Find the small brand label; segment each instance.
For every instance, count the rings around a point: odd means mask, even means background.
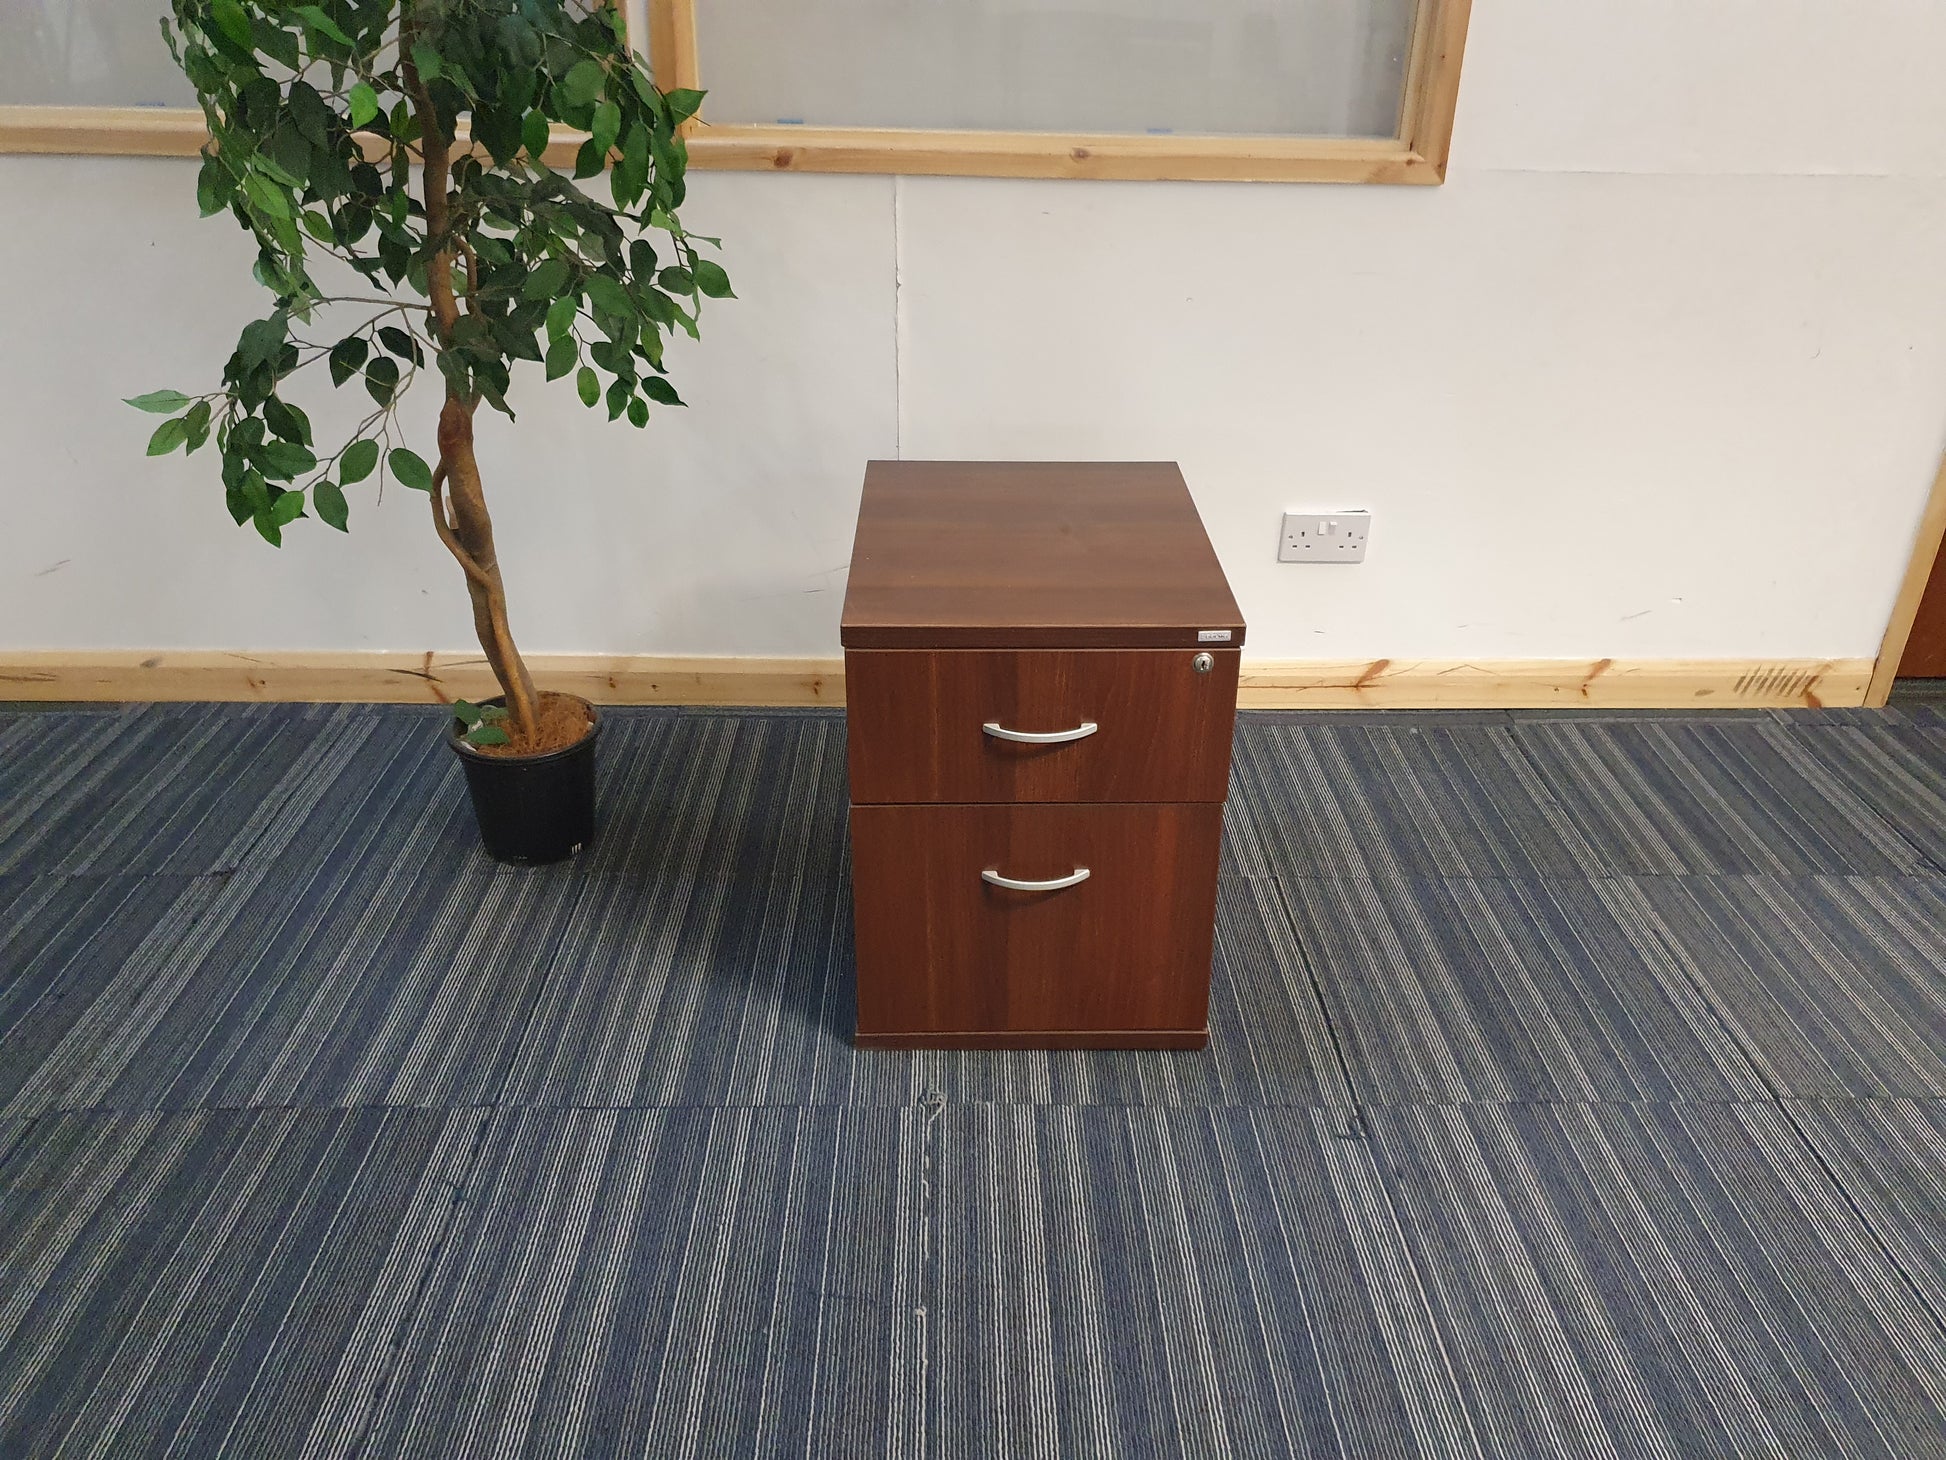
[[[1232,631],[1226,630],[1205,630],[1198,633],[1198,641],[1204,643],[1228,643],[1232,637]]]

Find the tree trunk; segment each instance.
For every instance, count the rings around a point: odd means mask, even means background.
[[[438,533],[464,569],[473,608],[476,633],[505,698],[515,739],[530,735],[537,724],[537,698],[528,669],[512,637],[508,622],[506,597],[474,451],[472,404],[449,391],[439,422],[439,466],[434,476],[432,506]]]
[[[538,725],[537,698],[529,673],[510,632],[504,588],[474,449],[473,418],[479,397],[468,398],[449,387],[438,425],[439,456],[431,491],[435,530],[465,572],[478,638],[506,700],[512,738],[518,742],[532,735]],[[427,236],[434,250],[426,268],[434,328],[441,348],[449,343],[461,313],[452,283],[455,258],[467,245],[453,234],[448,193],[451,171],[450,140],[410,58],[413,26],[409,7],[402,32],[403,70],[419,123]],[[474,310],[477,281],[470,266],[467,279],[468,307]]]

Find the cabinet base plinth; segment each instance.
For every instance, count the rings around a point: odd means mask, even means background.
[[[1207,1028],[1195,1030],[1075,1031],[968,1031],[897,1033],[856,1033],[855,1044],[862,1048],[910,1049],[982,1049],[1005,1050],[1067,1049],[1200,1050],[1208,1045],[1209,1032]]]

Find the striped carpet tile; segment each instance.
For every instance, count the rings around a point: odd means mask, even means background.
[[[1160,1110],[947,1106],[939,1121],[924,1294],[930,1355],[925,1372],[933,1449],[940,1457],[1202,1457],[1445,1456],[1477,1453],[1366,1142],[1344,1137],[1341,1121],[1320,1111]]]
[[[1800,754],[1821,764],[1926,858],[1933,872],[1946,873],[1946,730],[1875,728],[1836,728],[1803,732],[1792,740]]]
[[[813,859],[772,872],[763,854],[749,864],[763,874],[746,887],[722,887],[691,877],[598,878],[586,888],[561,944],[505,1090],[508,1103],[541,1105],[904,1104],[936,1091],[945,1099],[1094,1104],[1315,1104],[1347,1101],[1328,1029],[1273,883],[1237,878],[1219,887],[1209,1051],[1179,1055],[1110,1051],[859,1051],[852,1046],[855,998],[849,869],[839,837]],[[692,903],[681,916],[649,914],[674,896]],[[794,890],[783,899],[769,895],[780,880]]]
[[[58,714],[19,717],[40,733],[8,757],[0,791],[0,871],[209,873],[230,869],[247,851],[299,779],[336,753],[335,742],[360,733],[366,718],[348,706],[154,705],[120,716]]]
[[[59,877],[0,873],[0,1050],[24,1024],[48,1017],[43,1003],[67,986],[77,966],[118,963],[169,921],[185,928],[211,893],[210,882],[181,876],[124,877],[120,876]]]
[[[1653,930],[1675,963],[1700,991],[1762,1076],[1769,1094],[1827,1098],[1888,1096],[1946,1097],[1946,883],[1930,879],[1784,878],[1654,879],[1599,884],[1597,890],[1620,917]]]
[[[508,1082],[507,1098],[515,1103],[625,1105],[815,1103],[859,1099],[899,1105],[914,1099],[909,1061],[862,1058],[849,1045],[854,1017],[842,721],[822,716],[672,717],[617,716],[603,736],[609,802],[602,832],[579,872],[584,884]]]
[[[1946,730],[1946,701],[1895,700],[1882,708],[1850,707],[1835,709],[1776,709],[1768,713],[1790,728],[1821,730],[1840,727],[1899,728]]]
[[[1616,724],[1521,723],[1512,732],[1543,773],[1549,792],[1566,810],[1597,855],[1583,875],[1767,874],[1781,876],[1817,874],[1901,875],[1925,869],[1917,852],[1834,775],[1792,751],[1795,737],[1774,725],[1742,720],[1708,724],[1674,719]]]
[[[1243,769],[1234,752],[1227,792],[1228,800],[1224,809],[1219,876],[1225,879],[1237,877],[1266,878],[1274,875],[1272,859],[1263,842],[1257,820],[1243,799],[1249,794],[1243,779]]]
[[[1760,1098],[1768,1092],[1740,1049],[1641,919],[1614,910],[1592,884],[1563,881],[1334,878],[1285,880],[1282,885],[1349,1069],[1353,1094],[1360,1101],[1717,1100]]]
[[[224,880],[184,937],[124,961],[83,963],[65,993],[59,1038],[22,1049],[7,1110],[16,1114],[67,1108],[145,1109],[209,1105],[468,1105],[495,1097],[581,885],[571,868],[500,868],[479,852],[468,809],[441,780],[454,769],[426,756],[409,732],[368,735],[348,756],[340,782],[373,776],[343,815],[309,815],[269,827],[248,865]]]
[[[1777,1105],[1667,1105],[1405,1106],[1367,1112],[1376,1150],[1484,1454],[1531,1456],[1881,1457],[1894,1460],[1946,1454],[1946,1334],[1834,1186],[1820,1172]]]
[[[1232,801],[1230,815],[1246,821],[1278,876],[1331,875],[1580,876],[1593,857],[1571,822],[1560,812],[1507,726],[1440,723],[1424,728],[1320,722],[1287,716],[1242,718],[1236,742],[1240,795]]]
[[[923,1417],[913,1400],[922,1358],[916,1248],[906,1241],[923,1199],[925,1112],[906,1110],[776,1109],[512,1112],[494,1116],[455,1226],[429,1276],[365,1454],[419,1457],[714,1457],[916,1455],[923,1452]]]
[[[1781,1107],[1835,1182],[1873,1230],[1894,1263],[1919,1292],[1936,1318],[1946,1319],[1946,1165],[1946,1102],[1889,1099],[1861,1101],[1785,1101]]]
[[[453,1210],[452,1193],[484,1117],[477,1113],[260,1111],[124,1115],[63,1114],[35,1120],[0,1173],[0,1455],[22,1456],[326,1457],[356,1454],[376,1392],[395,1361],[392,1345]]]
[[[123,1000],[131,999],[145,980],[163,975],[217,893],[216,880],[173,876],[125,877],[39,877],[14,874],[0,877],[0,1115],[28,1115],[49,1107],[37,1079],[49,1058],[92,1018],[113,1024],[120,1018],[121,1000],[96,1006],[106,990],[122,979]]]

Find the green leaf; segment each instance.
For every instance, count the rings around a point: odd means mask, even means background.
[[[276,360],[283,352],[288,330],[288,320],[280,311],[264,319],[251,322],[241,331],[237,352],[243,369],[247,372]]]
[[[482,725],[468,732],[464,738],[468,744],[478,747],[494,745],[502,745],[510,743],[510,737],[504,729],[491,725]]]
[[[686,89],[674,89],[665,93],[665,100],[674,120],[679,123],[695,115],[706,95],[702,90]]]
[[[292,12],[305,22],[306,26],[323,34],[342,45],[350,46],[354,43],[329,15],[316,5],[301,5]]]
[[[624,145],[621,164],[615,169],[611,178],[611,187],[617,206],[625,209],[633,206],[647,184],[650,165],[650,128],[639,122],[630,128]]]
[[[596,309],[617,317],[626,317],[634,314],[634,307],[629,295],[619,282],[607,275],[595,274],[584,281],[589,300]]]
[[[295,71],[301,67],[301,50],[299,40],[297,36],[266,20],[252,27],[257,47],[285,67]]]
[[[603,94],[606,85],[607,73],[600,63],[591,59],[584,59],[571,68],[563,80],[562,87],[564,98],[570,105],[587,105]]]
[[[680,267],[672,267],[662,270],[657,280],[663,289],[675,294],[692,295],[696,292],[696,281],[690,270]]]
[[[642,379],[641,386],[643,393],[658,403],[671,406],[681,406],[685,404],[670,383],[660,376],[652,375]]]
[[[320,479],[312,488],[313,505],[319,518],[328,525],[342,532],[348,532],[348,503],[340,486],[327,479]]]
[[[627,410],[628,417],[632,424],[639,428],[646,427],[651,416],[647,402],[638,397],[630,401]]]
[[[281,529],[272,517],[270,510],[266,508],[255,512],[251,519],[261,536],[274,547],[281,547]]]
[[[250,201],[262,212],[274,218],[287,220],[292,217],[291,203],[285,187],[273,181],[262,173],[253,171],[244,178],[243,188]]]
[[[307,210],[301,214],[300,220],[305,231],[315,240],[328,246],[336,244],[336,236],[326,215],[318,210]]]
[[[212,19],[228,38],[247,51],[254,49],[254,39],[249,19],[238,0],[214,0],[210,7]]]
[[[600,399],[601,391],[598,377],[592,368],[584,366],[580,370],[577,377],[577,387],[580,398],[586,407],[594,407]]]
[[[445,71],[442,55],[428,44],[420,43],[412,46],[411,55],[413,64],[422,80],[429,82],[439,78]]]
[[[727,273],[716,262],[698,258],[694,263],[692,272],[696,285],[704,295],[714,298],[735,298]]]
[[[574,371],[580,357],[579,345],[571,335],[563,335],[552,340],[548,348],[545,359],[546,379],[552,381]]]
[[[480,713],[483,721],[488,724],[499,724],[510,720],[510,712],[502,705],[485,704],[480,706]]]
[[[189,433],[186,419],[178,418],[163,422],[154,432],[148,444],[146,454],[150,456],[167,455],[186,443]]]
[[[352,336],[341,340],[332,348],[329,358],[329,367],[334,386],[341,386],[363,367],[369,353],[368,342],[362,336]]]
[[[210,432],[212,409],[210,402],[205,399],[194,404],[184,418],[187,435],[187,448],[192,454],[207,442]]]
[[[178,391],[170,390],[160,390],[133,398],[129,398],[124,402],[142,411],[157,414],[172,414],[191,404],[191,398]]]
[[[331,113],[318,92],[306,82],[300,79],[292,82],[286,97],[286,106],[292,121],[307,140],[315,146],[324,147],[328,145]]]
[[[397,362],[387,357],[379,357],[370,361],[365,370],[366,385],[368,392],[379,405],[388,406],[396,393],[400,373]]]
[[[370,83],[359,81],[351,87],[348,95],[351,123],[354,128],[364,128],[379,116],[380,108],[376,93]]]
[[[551,340],[557,340],[568,336],[578,313],[578,301],[571,295],[563,295],[556,298],[549,307],[546,316],[546,329]]]
[[[551,141],[550,123],[544,113],[537,109],[528,112],[522,124],[521,134],[523,147],[534,160],[539,161]]]
[[[283,493],[272,502],[271,509],[271,519],[280,527],[284,526],[304,515],[304,495],[301,491],[291,490]]]
[[[621,121],[621,108],[613,101],[605,101],[595,109],[590,130],[590,139],[604,155],[611,150],[620,133]]]
[[[353,485],[369,477],[376,468],[380,449],[377,440],[362,439],[354,442],[344,450],[338,462],[343,485]]]
[[[591,138],[582,143],[577,152],[574,173],[575,179],[585,179],[599,174],[606,164],[606,152]]]
[[[276,179],[301,188],[309,179],[311,156],[311,146],[294,127],[280,127],[265,144],[264,153],[273,162],[281,175]]]
[[[309,446],[312,440],[311,427],[305,412],[278,399],[273,398],[264,402],[263,413],[265,423],[274,434],[286,441]]]
[[[377,332],[378,338],[386,350],[401,359],[417,364],[423,364],[423,350],[408,332],[395,326],[383,326]]]
[[[214,157],[204,159],[198,178],[197,191],[199,212],[202,217],[211,216],[227,207],[230,199],[234,195],[235,183],[226,168]]]
[[[425,461],[407,448],[396,448],[388,454],[388,464],[393,475],[402,485],[410,489],[429,492],[432,488],[432,471]]]
[[[261,474],[253,468],[246,471],[241,482],[240,493],[248,513],[268,516],[270,500],[268,486]]]
[[[556,299],[566,288],[572,273],[572,266],[568,260],[561,258],[549,258],[536,267],[529,276],[522,290],[522,298],[526,300]]]
[[[310,449],[296,443],[282,440],[264,442],[254,455],[266,479],[274,481],[289,480],[317,466],[317,459]]]
[[[452,706],[455,717],[469,727],[478,726],[482,721],[483,715],[480,707],[462,698],[455,701]]]

